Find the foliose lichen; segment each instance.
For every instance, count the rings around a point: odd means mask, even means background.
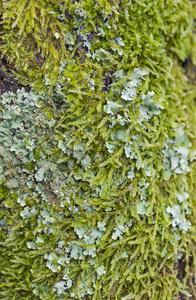
[[[12,60],[16,59],[20,79],[37,89],[27,94],[24,89],[2,95],[0,101],[0,150],[0,193],[3,204],[1,211],[2,241],[1,264],[2,283],[0,289],[3,299],[17,297],[21,299],[87,299],[91,300],[112,299],[176,299],[181,292],[187,297],[195,291],[191,283],[195,266],[195,199],[194,195],[195,183],[195,89],[184,76],[178,61],[187,58],[193,44],[193,22],[195,6],[191,1],[181,0],[177,2],[154,1],[108,1],[104,0],[75,2],[37,1],[34,8],[33,2],[24,0],[18,3],[11,0],[2,2],[4,39],[3,52]],[[186,262],[186,275],[178,278],[175,265],[182,256]],[[26,43],[32,47],[26,53]],[[21,9],[11,9],[19,5]]]

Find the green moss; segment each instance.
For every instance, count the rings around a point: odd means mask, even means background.
[[[196,88],[185,75],[179,61],[183,61],[190,55],[194,64],[195,50],[193,28],[195,5],[192,1],[109,1],[61,1],[57,6],[56,1],[17,1],[3,1],[3,53],[16,62],[18,78],[32,86],[35,92],[18,91],[16,95],[11,93],[2,95],[0,102],[1,136],[0,149],[1,177],[4,205],[9,211],[3,210],[2,217],[8,224],[2,227],[1,273],[2,281],[0,288],[2,299],[117,299],[166,299],[178,299],[181,293],[188,299],[196,294],[193,282],[195,274],[195,219],[195,128],[195,106]],[[185,272],[178,275],[177,264],[181,258],[185,263]],[[42,58],[44,64],[35,61]]]

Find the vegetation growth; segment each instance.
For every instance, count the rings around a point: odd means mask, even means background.
[[[4,93],[0,99],[0,196],[1,201],[0,220],[1,231],[0,266],[1,277],[0,294],[2,299],[90,299],[94,300],[131,299],[183,299],[194,299],[196,292],[195,284],[196,254],[195,250],[196,232],[196,201],[195,197],[196,175],[195,108],[196,87],[182,67],[188,56],[192,65],[196,64],[194,21],[196,14],[196,4],[189,0],[164,1],[124,0],[45,1],[35,0],[2,0],[0,10],[2,15],[1,30],[2,55],[15,64],[16,70],[13,75],[23,84],[31,85],[31,92],[21,89],[14,93]]]

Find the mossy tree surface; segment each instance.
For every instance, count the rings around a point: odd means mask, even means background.
[[[33,91],[26,93],[23,89],[15,93],[3,94],[0,101],[0,163],[1,197],[2,201],[1,218],[1,275],[0,294],[2,299],[124,299],[180,299],[181,294],[187,299],[196,295],[195,282],[196,257],[195,248],[196,229],[195,170],[196,131],[195,109],[196,88],[185,75],[179,62],[190,56],[193,64],[196,64],[194,32],[195,2],[186,0],[168,1],[121,0],[75,1],[2,0],[2,53],[17,65],[17,79],[32,86]],[[179,260],[184,261],[185,267],[183,274],[178,274],[176,265]]]

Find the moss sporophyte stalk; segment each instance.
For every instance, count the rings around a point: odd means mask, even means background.
[[[196,130],[195,107],[196,89],[184,72],[180,64],[190,55],[193,65],[195,60],[194,23],[195,3],[187,0],[169,1],[102,1],[43,1],[0,1],[2,41],[2,53],[17,65],[15,77],[21,82],[32,86],[29,93],[23,88],[14,93],[5,93],[0,96],[0,232],[1,237],[0,260],[0,271],[1,275],[0,294],[2,299],[86,299],[90,300],[135,299],[190,299],[196,295],[196,290],[194,282],[196,262],[195,243],[196,238],[195,209],[195,134]],[[184,265],[183,269],[179,272],[179,265]]]

